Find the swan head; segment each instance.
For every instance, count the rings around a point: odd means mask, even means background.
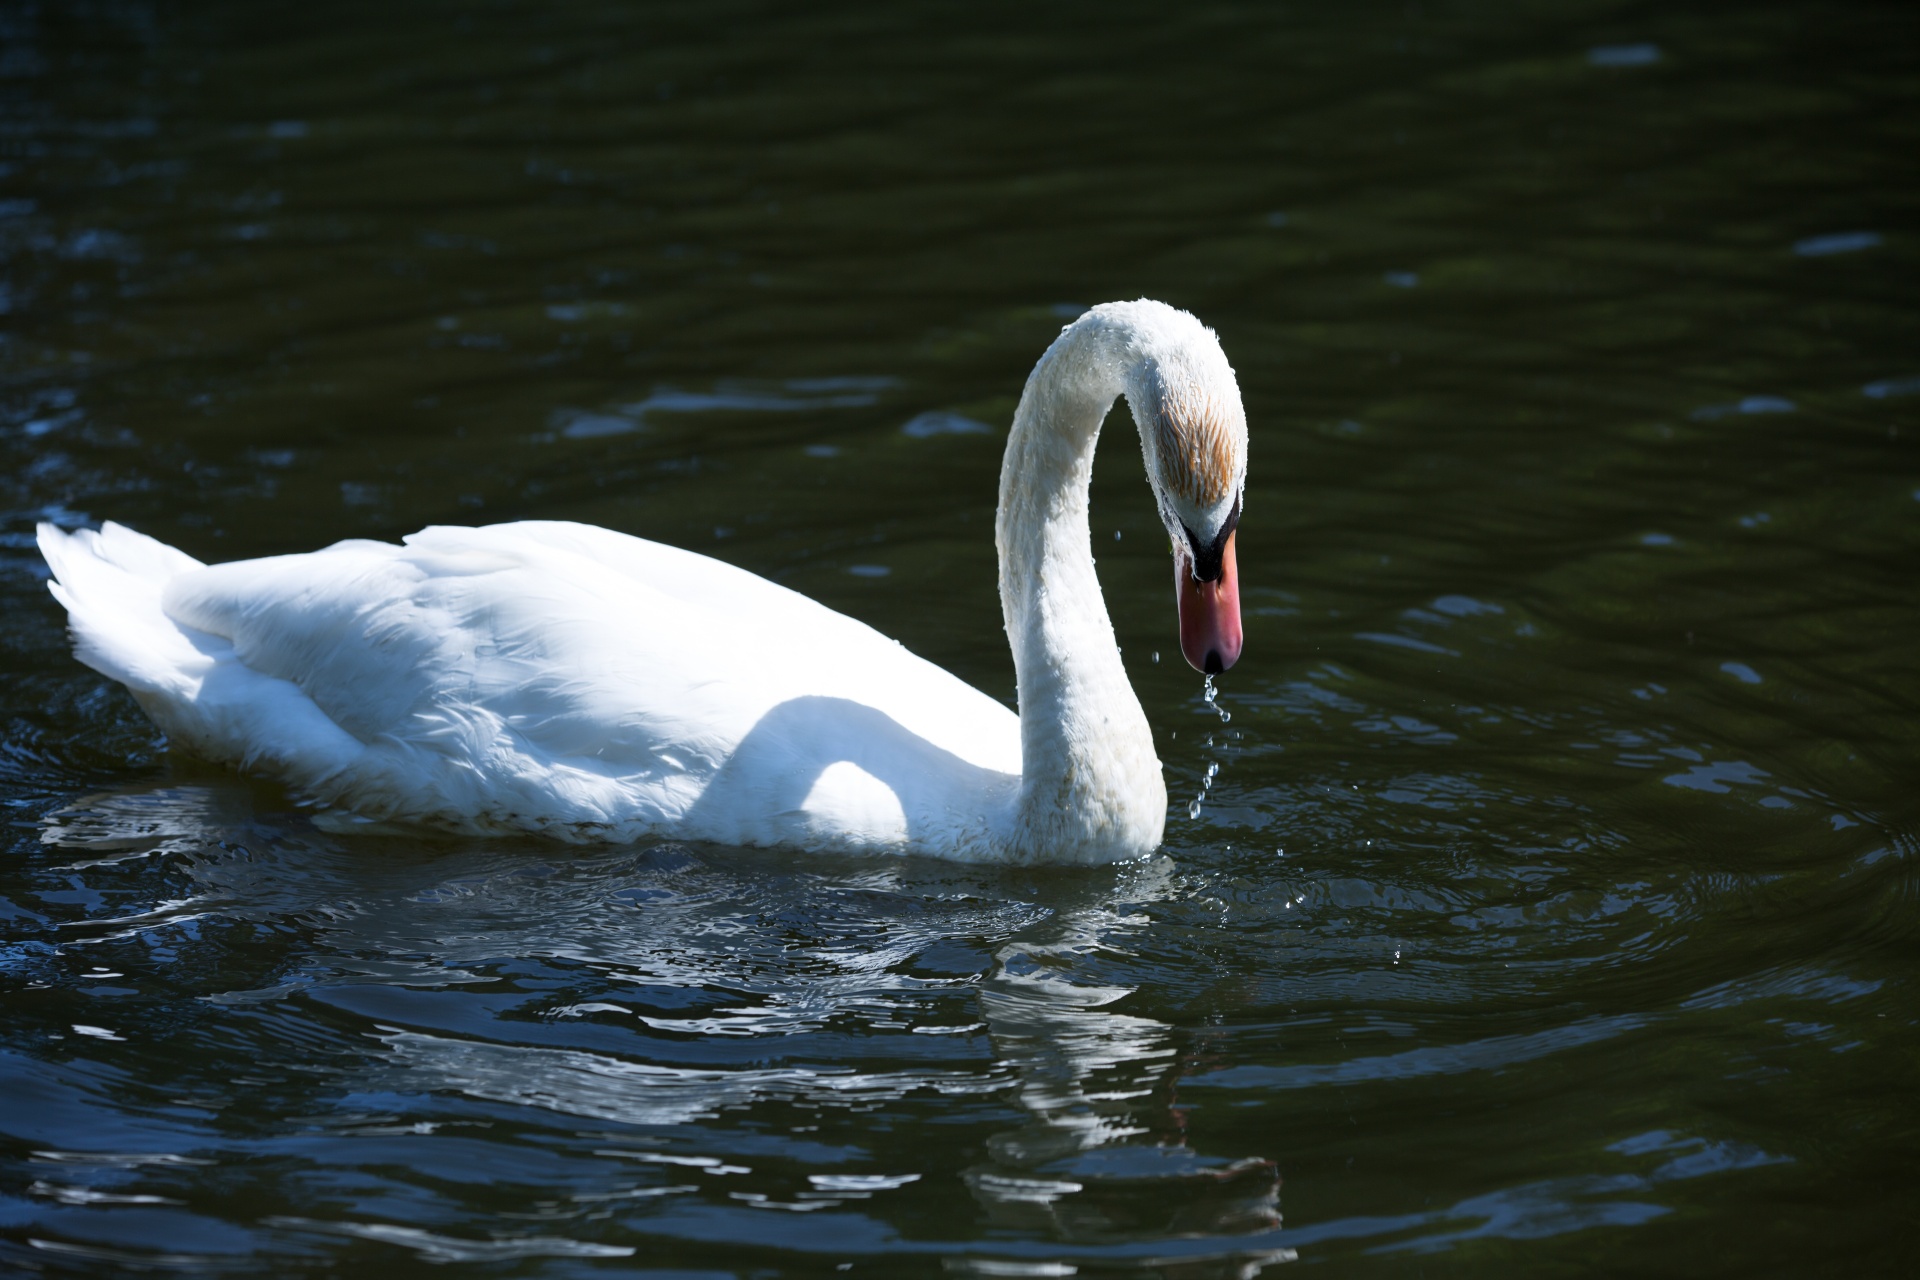
[[[1128,398],[1139,429],[1149,477],[1171,544],[1182,653],[1192,667],[1209,675],[1229,669],[1241,654],[1242,637],[1235,541],[1243,503],[1248,435],[1245,415],[1234,373],[1214,333],[1189,314],[1161,304],[1134,303],[1147,313],[1136,318],[1139,356],[1128,377]]]

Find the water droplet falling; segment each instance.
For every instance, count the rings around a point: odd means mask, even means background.
[[[1189,820],[1198,819],[1205,798],[1219,773],[1220,767],[1218,761],[1210,761],[1202,778],[1200,793],[1188,805]],[[1212,674],[1203,676],[1203,697],[1208,706],[1217,713],[1223,723],[1230,720],[1230,714],[1217,704],[1218,693]],[[1207,734],[1204,745],[1209,749],[1215,748],[1214,734]],[[1156,652],[1155,661],[1159,660]]]
[[[1223,723],[1230,722],[1231,714],[1217,703],[1218,691],[1214,683],[1214,678],[1212,674],[1205,674],[1203,678],[1203,697],[1208,706],[1216,712]]]

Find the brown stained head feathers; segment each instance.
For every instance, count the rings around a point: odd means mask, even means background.
[[[1171,492],[1197,507],[1211,507],[1229,496],[1237,481],[1238,440],[1232,407],[1222,403],[1201,384],[1190,382],[1177,389],[1162,383],[1159,411],[1156,417],[1157,449],[1164,483]]]

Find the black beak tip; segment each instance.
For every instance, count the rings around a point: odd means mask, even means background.
[[[1209,649],[1205,659],[1204,674],[1209,675],[1221,674],[1226,668],[1218,649]]]

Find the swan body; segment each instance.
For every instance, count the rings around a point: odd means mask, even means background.
[[[534,521],[478,528],[430,527],[395,544],[350,540],[316,552],[210,566],[120,525],[70,533],[42,524],[39,538],[83,662],[124,684],[178,746],[281,779],[320,807],[320,822],[338,828],[423,824],[468,833],[540,832],[571,840],[675,838],[867,852],[918,853],[979,862],[1105,862],[1146,855],[1162,837],[1167,797],[1149,726],[1125,676],[1093,566],[1086,508],[1095,439],[1114,398],[1129,398],[1174,551],[1184,650],[1199,667],[1229,666],[1240,648],[1232,543],[1244,477],[1245,425],[1231,371],[1212,334],[1186,313],[1146,300],[1096,308],[1064,330],[1031,375],[1009,436],[996,524],[1003,612],[1019,678],[1019,715],[867,626],[763,578],[705,556],[582,524]],[[1204,653],[1187,644],[1191,608]]]

